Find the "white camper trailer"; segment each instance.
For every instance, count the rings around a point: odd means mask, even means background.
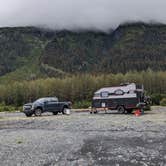
[[[144,89],[143,85],[137,85],[134,83],[128,83],[124,84],[119,85],[121,86],[113,87],[108,87],[102,88],[95,92],[92,103],[92,108],[91,113],[96,113],[100,110],[118,110],[119,113],[123,113],[127,112],[130,113],[141,105],[141,106],[145,106],[146,104],[145,100]]]

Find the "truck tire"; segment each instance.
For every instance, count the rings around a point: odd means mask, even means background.
[[[66,114],[66,109],[69,109],[66,107],[64,107],[62,111],[62,114]]]
[[[118,109],[118,113],[123,114],[125,113],[125,109],[124,106],[118,106],[117,111]]]
[[[28,117],[30,117],[34,114],[30,113],[26,113],[24,114]]]
[[[41,116],[42,112],[43,111],[39,108],[37,108],[37,110],[36,108],[34,112],[35,116]]]
[[[98,114],[98,111],[96,110],[95,109],[94,114]]]

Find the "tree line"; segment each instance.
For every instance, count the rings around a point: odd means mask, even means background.
[[[148,95],[151,95],[154,100],[159,100],[166,97],[166,71],[161,71],[155,72],[151,70],[139,72],[129,72],[125,74],[104,74],[96,75],[88,74],[74,75],[69,77],[61,78],[54,78],[40,79],[31,81],[15,82],[10,83],[5,85],[3,84],[0,85],[0,103],[4,103],[7,105],[21,106],[22,104],[36,100],[37,98],[49,96],[57,96],[61,100],[68,100],[74,102],[87,101],[91,101],[94,92],[98,89],[102,87],[115,86],[119,85],[121,83],[130,82],[134,82],[139,84],[143,84],[145,88]],[[157,95],[158,99],[155,99]]]

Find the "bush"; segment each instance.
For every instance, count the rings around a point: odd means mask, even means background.
[[[89,108],[91,106],[91,102],[87,101],[81,101],[74,103],[73,108],[78,109]]]
[[[166,98],[163,98],[160,103],[161,106],[166,106]]]
[[[18,110],[16,108],[12,106],[8,106],[4,105],[4,103],[3,103],[1,104],[0,105],[0,112],[13,112]]]
[[[155,93],[150,96],[152,101],[152,104],[155,105],[159,105],[162,103],[159,103],[163,100],[162,99],[166,98],[166,95],[164,94]]]
[[[160,102],[161,98],[160,94],[155,94],[151,95],[152,104],[155,105],[160,105]]]
[[[79,108],[82,107],[87,107],[91,105],[89,101],[91,100],[95,91],[102,87],[117,86],[121,83],[126,82],[135,82],[144,85],[146,90],[148,94],[152,94],[151,97],[154,105],[159,105],[161,100],[166,97],[164,94],[166,90],[166,78],[165,76],[166,72],[159,72],[145,71],[143,72],[131,72],[124,74],[86,74],[70,75],[66,77],[56,78],[51,78],[34,80],[30,81],[10,82],[7,84],[0,84],[0,102],[4,102],[6,106],[7,105],[21,106],[25,103],[32,102],[37,99],[41,97],[52,96],[56,96],[62,101],[67,101],[76,102],[75,106]]]

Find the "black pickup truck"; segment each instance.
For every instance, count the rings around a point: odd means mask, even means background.
[[[66,113],[66,109],[70,109],[71,107],[71,102],[60,102],[59,103],[58,98],[54,97],[48,97],[44,98],[41,98],[32,103],[28,103],[23,106],[23,111],[27,117],[31,117],[34,113],[35,116],[41,116],[42,113],[47,112],[51,112],[54,114],[52,115],[57,115],[59,113],[65,114]]]

